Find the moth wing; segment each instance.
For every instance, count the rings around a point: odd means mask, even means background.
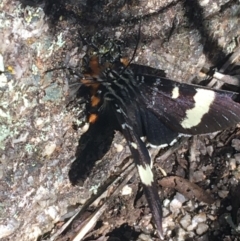
[[[156,115],[158,119],[166,125],[170,129],[176,132],[191,135],[209,133],[221,130],[234,125],[240,122],[240,104],[234,101],[236,94],[231,92],[211,89],[198,86],[179,83],[168,79],[146,75],[145,74],[143,85],[141,89],[142,98],[144,99],[145,107]]]
[[[142,121],[142,125],[143,129],[144,137],[146,137],[146,141],[150,144],[154,146],[161,146],[163,147],[172,143],[178,137],[179,133],[176,132],[166,126],[154,113],[147,109],[142,109],[140,112]]]
[[[159,197],[157,188],[152,170],[152,164],[150,156],[146,146],[140,138],[138,130],[138,134],[131,124],[135,122],[133,121],[139,120],[139,113],[140,112],[136,111],[137,107],[130,104],[127,109],[129,115],[125,116],[121,113],[117,113],[116,117],[117,116],[119,123],[122,127],[121,131],[127,141],[128,145],[130,149],[140,177],[141,181],[143,185],[145,194],[157,228],[160,238],[163,239],[162,220],[162,215],[161,202]],[[137,112],[137,116],[133,114]]]

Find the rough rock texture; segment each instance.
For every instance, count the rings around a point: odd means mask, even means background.
[[[114,143],[102,161],[97,163],[82,187],[72,187],[68,180],[68,172],[82,130],[72,128],[73,123],[81,123],[84,118],[77,119],[80,110],[66,108],[72,90],[69,86],[72,78],[65,69],[44,73],[54,67],[68,66],[81,68],[87,45],[83,38],[88,38],[103,49],[105,40],[115,38],[122,41],[123,54],[131,56],[138,41],[138,30],[141,25],[141,34],[134,62],[165,70],[167,76],[181,82],[197,82],[196,77],[204,64],[221,67],[227,56],[235,50],[239,43],[240,29],[240,10],[239,1],[230,0],[199,0],[177,1],[167,0],[95,1],[91,0],[65,1],[18,1],[2,0],[0,4],[0,71],[7,70],[0,77],[0,236],[1,240],[21,241],[48,240],[63,222],[65,214],[69,213],[76,204],[83,204],[90,196],[115,170],[126,157],[130,155],[120,134],[116,133]],[[239,195],[240,165],[239,131],[235,129],[218,135],[206,136],[188,141],[175,153],[162,163],[158,157],[156,166],[165,170],[168,175],[176,175],[195,182],[215,198],[215,202],[209,206],[202,202],[201,198],[192,200],[188,197],[183,198],[179,192],[184,190],[175,191],[168,186],[162,192],[164,218],[164,228],[167,240],[240,240]],[[149,211],[145,206],[146,202],[138,192],[138,179],[134,178],[129,184],[132,191],[130,195],[118,196],[103,216],[92,235],[91,240],[138,240],[149,240],[155,237]],[[124,148],[117,152],[120,143]],[[196,189],[186,182],[190,189]],[[161,173],[158,168],[159,178]]]

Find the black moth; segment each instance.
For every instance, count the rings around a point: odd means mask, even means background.
[[[240,121],[240,105],[233,100],[237,97],[237,93],[211,89],[203,87],[179,83],[172,80],[161,77],[157,74],[153,75],[137,70],[146,67],[128,63],[127,59],[119,58],[115,63],[100,65],[98,56],[94,56],[90,59],[88,68],[81,80],[81,86],[78,92],[78,97],[83,98],[86,102],[86,113],[89,126],[87,132],[83,134],[79,142],[80,148],[76,155],[76,159],[73,163],[69,172],[69,177],[72,184],[77,184],[81,175],[86,169],[84,160],[88,160],[88,165],[93,165],[96,160],[89,152],[99,152],[99,156],[103,156],[106,151],[104,146],[98,143],[104,142],[110,145],[113,139],[115,130],[120,131],[125,138],[133,156],[144,190],[146,197],[154,219],[158,233],[160,238],[163,239],[161,202],[157,190],[152,170],[152,161],[146,146],[146,142],[154,146],[162,146],[171,145],[179,135],[194,135],[215,132],[234,125]]]

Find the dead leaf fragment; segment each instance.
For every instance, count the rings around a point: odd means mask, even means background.
[[[190,199],[194,199],[194,198],[198,199],[198,200],[206,203],[211,204],[215,201],[214,200],[205,190],[201,188],[197,185],[183,178],[176,176],[169,176],[171,177],[166,177],[162,178],[159,182],[160,185],[164,187],[173,188],[175,189],[186,197]]]

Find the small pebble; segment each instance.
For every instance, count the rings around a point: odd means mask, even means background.
[[[207,224],[201,223],[200,223],[197,228],[196,231],[197,234],[200,235],[201,235],[207,231],[209,227],[208,226]]]
[[[232,142],[232,146],[236,151],[240,151],[240,140],[238,139],[233,139]]]
[[[33,176],[29,176],[27,179],[28,184],[32,186],[34,185],[34,180]]]
[[[199,170],[199,171],[194,172],[192,176],[194,184],[196,182],[198,182],[203,181],[206,177],[203,172],[204,171]]]
[[[212,221],[216,220],[217,217],[213,215],[208,214],[208,218]]]
[[[46,145],[43,153],[43,156],[49,156],[53,153],[56,148],[56,144],[54,143],[50,143]]]
[[[4,60],[3,62],[3,57],[0,53],[0,72],[4,72],[4,62],[3,64]]]
[[[186,240],[186,231],[184,229],[180,228],[179,228],[177,236],[177,240],[179,241],[183,241]]]
[[[195,230],[198,224],[196,222],[192,221],[192,224],[187,227],[187,231],[191,231]]]
[[[45,214],[49,215],[53,221],[54,220],[56,223],[60,218],[60,217],[58,213],[59,213],[58,207],[56,206],[51,206],[45,209]]]
[[[115,34],[115,36],[118,40],[120,38],[121,34],[120,30],[119,32],[118,30]]]
[[[166,228],[170,229],[174,229],[176,228],[176,224],[175,219],[174,221],[172,215],[169,215],[163,219],[163,225],[162,225],[164,230]]]
[[[209,4],[209,0],[200,0],[199,3],[200,6],[203,7],[207,6]]]
[[[42,118],[38,118],[35,120],[35,124],[36,128],[40,127],[41,128],[44,124],[44,119]]]
[[[164,199],[163,204],[164,207],[168,207],[170,203],[170,200],[168,199]]]
[[[220,200],[216,200],[215,203],[214,203],[217,208],[220,208],[221,206],[221,201]]]
[[[5,87],[8,83],[8,82],[7,78],[5,74],[0,74],[0,87]]]
[[[208,156],[212,156],[214,149],[212,145],[211,146],[207,146],[207,153],[210,155]]]
[[[185,196],[177,192],[175,196],[174,197],[175,199],[182,203],[186,202],[186,200]]]
[[[18,228],[20,224],[16,219],[12,218],[11,219],[11,220],[6,221],[6,224],[5,225],[1,224],[0,227],[0,239],[1,239],[10,235],[15,232]]]
[[[234,157],[236,160],[237,164],[240,164],[240,153],[236,153],[234,156]]]
[[[149,235],[145,234],[144,235],[143,233],[139,235],[137,241],[152,241],[151,237]]]
[[[188,214],[186,214],[180,221],[180,223],[185,230],[188,230],[186,229],[190,226],[191,222],[191,216]]]
[[[123,149],[123,145],[115,143],[114,144],[115,149],[116,147],[117,152],[121,152]]]
[[[231,205],[226,208],[229,212],[230,211],[232,210],[232,206]]]
[[[224,198],[226,198],[228,196],[229,192],[230,191],[220,190],[218,193],[219,197]]]
[[[121,195],[122,193],[123,197],[125,195],[131,195],[132,193],[132,189],[129,185],[125,185],[122,189]]]
[[[190,200],[186,202],[185,205],[186,206],[188,211],[191,212],[195,209],[194,205],[195,205],[193,201],[191,200]]]
[[[202,212],[203,213],[200,213],[198,214],[193,217],[193,221],[197,223],[206,222],[206,214]]]
[[[236,168],[236,159],[230,159],[229,162],[229,166],[230,170],[235,170]]]
[[[164,207],[162,209],[162,216],[165,217],[168,215],[169,215],[170,212],[169,209],[168,209]]]
[[[42,234],[42,230],[36,225],[35,225],[33,226],[32,226],[30,231],[29,238],[31,240],[35,240]]]
[[[170,208],[171,212],[175,213],[173,214],[178,214],[179,213],[181,208],[182,208],[182,203],[176,199],[173,199],[170,204]]]

